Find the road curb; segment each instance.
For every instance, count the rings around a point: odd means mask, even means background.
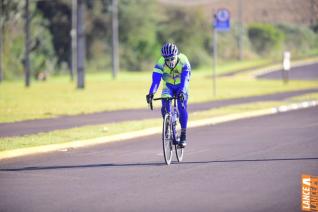
[[[67,151],[70,149],[85,147],[114,142],[118,142],[127,140],[161,133],[161,127],[155,127],[153,128],[149,128],[132,132],[129,132],[121,134],[104,137],[74,141],[60,144],[53,144],[42,146],[25,148],[21,149],[11,150],[0,152],[0,160],[14,158],[31,155],[44,153],[56,151]],[[188,127],[192,128],[219,124],[232,121],[243,119],[256,117],[268,115],[307,108],[314,107],[318,105],[318,101],[307,101],[296,104],[283,105],[278,107],[240,113],[204,119],[189,122]]]

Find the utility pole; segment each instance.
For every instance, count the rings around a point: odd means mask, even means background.
[[[119,64],[118,47],[118,7],[118,0],[112,0],[112,72],[113,78],[114,80],[117,76],[119,68]]]
[[[238,46],[239,52],[238,59],[241,60],[243,59],[243,25],[242,14],[243,4],[243,0],[238,0],[238,35],[239,33],[238,38]]]
[[[72,82],[74,79],[74,73],[76,72],[77,68],[77,0],[72,0],[72,27],[71,32],[72,48],[72,59],[71,70],[70,74],[71,80]]]
[[[80,89],[84,89],[85,85],[85,39],[84,20],[84,11],[85,9],[84,0],[78,0],[77,15],[78,16],[77,23],[77,33],[76,31],[77,37],[77,84],[77,88]]]
[[[3,0],[0,0],[0,84],[3,80],[3,70],[2,63],[3,49],[2,51],[3,47],[3,27],[4,23],[3,6]]]
[[[25,54],[23,62],[24,67],[25,79],[25,86],[28,87],[30,86],[30,61],[29,57],[30,45],[30,24],[29,5],[29,0],[25,0]]]

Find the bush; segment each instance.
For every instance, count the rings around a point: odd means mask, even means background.
[[[290,51],[293,55],[300,56],[305,54],[312,49],[317,48],[318,48],[318,36],[309,28],[303,26],[289,25],[285,24],[281,24],[277,26],[281,32],[282,31],[285,35],[284,46],[286,50]]]
[[[274,26],[269,24],[254,24],[248,27],[248,36],[252,45],[253,49],[260,55],[267,55],[273,53],[273,52],[281,47],[284,39],[284,33],[282,32]]]
[[[311,26],[311,29],[316,33],[318,33],[318,23],[314,24],[316,25]]]

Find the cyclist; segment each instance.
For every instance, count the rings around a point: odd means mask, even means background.
[[[146,99],[148,104],[153,100],[154,95],[158,89],[161,79],[163,79],[163,87],[161,97],[171,97],[175,95],[180,98],[177,99],[179,114],[179,120],[181,127],[180,143],[179,144],[183,149],[186,145],[186,133],[188,118],[187,106],[188,98],[188,89],[191,72],[191,67],[189,62],[187,58],[184,54],[180,53],[176,45],[172,43],[165,43],[161,50],[161,55],[162,55],[155,66],[152,75],[152,83],[147,96],[146,94]],[[170,107],[171,101],[166,100],[162,100],[162,106],[161,111],[163,118],[165,114],[165,111],[170,112]]]

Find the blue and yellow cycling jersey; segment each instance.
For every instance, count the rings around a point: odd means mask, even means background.
[[[164,83],[163,88],[163,92],[169,90],[167,89],[174,90],[178,90],[178,92],[180,92],[187,93],[188,85],[191,72],[191,67],[189,62],[186,56],[185,55],[180,53],[178,56],[178,58],[176,66],[172,69],[169,68],[165,63],[165,59],[162,57],[159,59],[154,68],[152,78],[153,78],[151,87],[149,91],[152,94],[156,92],[159,86],[161,79],[163,79]]]
[[[165,66],[165,61],[163,57],[160,58],[154,68],[154,72],[161,74],[162,74],[162,79],[167,83],[174,85],[181,83],[181,75],[182,71],[190,71],[190,64],[187,58],[184,54],[179,54],[178,57],[178,61],[175,68],[171,69],[166,65]]]

